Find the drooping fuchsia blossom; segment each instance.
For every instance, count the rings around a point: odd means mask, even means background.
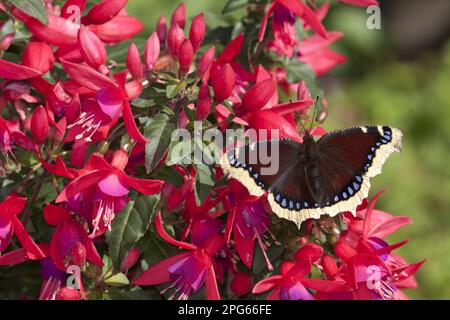
[[[114,154],[110,165],[101,155],[96,153],[92,154],[88,161],[83,169],[77,172],[70,172],[60,161],[58,167],[51,168],[55,174],[66,176],[72,180],[63,190],[58,196],[56,200],[57,203],[64,202],[73,207],[81,207],[87,198],[92,205],[89,220],[93,228],[91,237],[95,237],[106,231],[111,225],[112,221],[117,213],[124,207],[130,189],[134,189],[143,194],[151,194],[160,193],[163,181],[159,180],[139,179],[128,176],[124,171],[128,161],[128,156],[126,152],[119,148]]]
[[[326,38],[326,31],[320,20],[317,17],[313,10],[309,8],[306,4],[299,0],[274,0],[268,7],[265,14],[261,25],[259,31],[258,37],[259,41],[263,41],[268,21],[271,14],[274,13],[274,18],[279,20],[274,24],[290,23],[294,17],[292,15],[299,17],[317,33],[322,36]],[[283,11],[286,10],[290,11],[293,14],[288,14]],[[282,9],[276,8],[280,6],[285,7]]]
[[[280,56],[286,56],[291,59],[296,48],[299,43],[296,32],[295,23],[296,17],[294,13],[282,5],[275,4],[273,8],[272,29],[274,39],[269,41],[267,45],[270,50],[272,50]]]
[[[0,253],[4,251],[9,245],[14,233],[25,250],[25,253],[28,253],[36,259],[40,259],[46,255],[41,248],[37,245],[31,237],[18,217],[19,214],[24,210],[27,200],[25,197],[21,197],[15,194],[9,194],[0,204]]]
[[[234,180],[229,180],[229,187],[230,191],[229,200],[231,207],[227,219],[227,223],[225,231],[225,241],[229,242],[233,233],[236,251],[244,264],[251,270],[254,253],[255,242],[256,240],[263,254],[269,271],[273,271],[273,267],[266,252],[267,248],[263,238],[265,234],[270,233],[269,227],[270,221],[269,216],[265,208],[265,199],[249,195],[247,190],[238,182]]]
[[[143,285],[156,285],[168,282],[172,283],[163,292],[173,288],[174,292],[170,298],[174,298],[178,294],[178,299],[187,299],[189,295],[197,291],[204,285],[206,297],[213,300],[220,299],[213,262],[213,258],[216,253],[224,244],[223,239],[219,233],[211,234],[208,238],[201,237],[201,243],[197,245],[176,240],[169,235],[165,230],[162,223],[161,213],[159,211],[155,219],[155,225],[158,233],[163,240],[179,248],[187,251],[163,260],[150,267],[134,280],[132,284]]]
[[[87,232],[83,225],[72,219],[70,212],[63,208],[52,204],[47,204],[44,209],[43,214],[45,219],[48,224],[56,227],[53,233],[50,245],[50,251],[52,260],[55,266],[61,270],[66,271],[67,267],[71,265],[76,265],[83,269],[86,267],[86,262],[88,261],[96,265],[103,265],[102,260]]]
[[[135,141],[143,143],[147,142],[146,138],[139,132],[134,119],[129,101],[140,94],[142,87],[138,81],[134,80],[126,83],[126,71],[115,74],[113,80],[108,77],[85,65],[77,64],[61,59],[61,63],[66,71],[70,76],[84,91],[80,92],[89,97],[83,106],[78,119],[68,127],[73,133],[69,132],[69,139],[74,138],[75,140],[84,139],[88,142],[92,141],[92,137],[99,128],[114,122],[122,115],[123,120],[128,133]]]
[[[262,280],[255,285],[252,292],[258,294],[271,290],[266,299],[271,300],[313,300],[315,296],[307,289],[323,292],[347,292],[351,289],[342,281],[333,281],[308,278],[313,262],[319,260],[324,250],[320,246],[312,244],[307,244],[299,250],[296,261],[286,261],[281,264],[281,274],[270,276]]]
[[[411,221],[406,217],[395,217],[374,209],[376,201],[383,192],[379,192],[368,206],[362,221],[359,217],[350,222],[348,231],[342,233],[341,239],[336,244],[334,250],[343,263],[338,266],[333,259],[327,258],[323,266],[329,279],[344,279],[353,290],[345,295],[321,295],[321,298],[344,299],[408,299],[398,288],[415,287],[413,276],[425,261],[412,264],[408,264],[400,257],[391,252],[404,245],[408,241],[402,241],[391,246],[382,239]]]
[[[18,123],[4,119],[0,116],[0,151],[6,156],[11,155],[13,158],[14,156],[12,149],[14,144],[15,144],[27,150],[33,150],[33,141],[20,130]]]

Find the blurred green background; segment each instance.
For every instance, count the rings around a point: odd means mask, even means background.
[[[369,30],[366,26],[367,15],[365,9],[341,4],[332,7],[325,23],[327,29],[343,31],[346,36],[333,47],[348,57],[348,62],[320,80],[329,102],[330,116],[325,125],[329,130],[345,126],[380,124],[392,125],[404,131],[404,152],[391,157],[385,166],[382,175],[373,180],[372,195],[383,187],[388,191],[380,200],[378,208],[396,215],[407,215],[413,218],[414,224],[403,228],[390,240],[395,241],[406,238],[412,241],[398,252],[413,263],[427,257],[428,261],[416,276],[420,288],[406,292],[410,297],[421,299],[450,299],[450,242],[450,147],[450,50],[448,13],[450,9],[448,1],[396,0],[381,4],[381,30]],[[138,17],[146,24],[146,32],[153,30],[159,14],[164,13],[169,20],[172,11],[181,1],[133,0],[127,5],[128,13]],[[226,1],[220,0],[186,0],[187,12],[190,17],[202,11],[219,13]]]

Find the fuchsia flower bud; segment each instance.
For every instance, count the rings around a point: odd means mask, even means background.
[[[103,24],[107,22],[117,15],[125,6],[128,0],[103,0],[103,1],[93,6],[89,12],[87,16],[88,20],[90,24],[99,24],[97,25]]]
[[[301,80],[298,85],[297,94],[297,99],[300,100],[304,100],[311,99],[311,95],[309,90],[304,80]]]
[[[186,8],[185,3],[181,3],[175,10],[172,15],[171,20],[171,26],[176,25],[176,24],[182,29],[184,29],[186,21]]]
[[[235,273],[233,278],[230,284],[230,288],[235,295],[238,296],[243,296],[250,292],[252,288],[253,284],[252,277],[249,273],[243,272],[239,272]]]
[[[141,253],[140,249],[137,247],[135,247],[128,252],[123,261],[121,266],[121,270],[122,272],[126,272],[129,269],[135,265],[139,258]]]
[[[92,32],[88,29],[84,27],[81,27],[78,32],[78,42],[81,53],[85,62],[91,67],[96,69],[102,65],[105,65],[107,57],[106,50],[102,41],[98,38],[96,34]]]
[[[133,78],[137,80],[141,80],[143,75],[144,70],[139,51],[135,43],[131,44],[128,50],[126,62],[127,67]]]
[[[205,36],[206,28],[204,18],[204,14],[202,13],[198,15],[192,20],[192,23],[190,29],[189,37],[191,42],[195,52],[196,51],[197,51],[203,41],[203,40]]]
[[[172,56],[177,57],[179,49],[179,48],[184,40],[185,40],[185,36],[183,30],[178,26],[180,25],[176,24],[170,27],[168,32],[167,41],[168,46]]]
[[[200,88],[199,91],[197,99],[196,119],[199,120],[205,120],[208,115],[210,111],[211,105],[211,101],[210,97],[209,86],[205,83],[203,83]]]
[[[3,36],[3,37],[0,41],[0,51],[6,51],[9,47],[11,43],[14,38],[14,33],[10,33]]]
[[[194,55],[194,50],[190,40],[189,39],[185,39],[179,48],[178,59],[180,70],[183,74],[187,74],[189,71]]]
[[[52,50],[46,43],[42,42],[30,42],[26,48],[23,56],[22,61],[23,65],[35,70],[42,74],[48,72],[52,67],[54,63],[55,59]]]
[[[49,132],[49,125],[47,113],[44,107],[42,106],[38,106],[34,111],[31,120],[31,131],[34,139],[36,143],[40,144],[44,143],[46,139]]]
[[[161,47],[164,47],[165,45],[167,34],[167,25],[165,16],[161,15],[159,18],[156,25],[156,30],[158,37],[160,41]]]
[[[219,103],[230,97],[236,81],[236,77],[234,72],[231,66],[227,63],[220,69],[215,73],[213,78],[211,82],[214,90],[215,101]]]
[[[214,60],[215,52],[215,48],[211,47],[203,54],[199,60],[198,66],[197,69],[197,77],[201,78],[208,73],[211,68],[212,64]]]
[[[147,40],[145,45],[144,58],[145,65],[147,69],[149,72],[153,71],[160,53],[160,41],[156,32],[153,32],[149,38]]]
[[[73,263],[81,267],[84,267],[86,263],[86,249],[84,245],[80,242],[78,242],[71,248],[70,253],[70,255]]]

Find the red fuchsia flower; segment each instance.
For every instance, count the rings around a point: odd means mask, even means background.
[[[189,39],[185,39],[180,46],[178,55],[178,59],[181,75],[185,75],[189,72],[190,68],[191,65],[194,58],[194,50],[190,40]]]
[[[193,18],[191,25],[189,34],[189,38],[192,44],[195,53],[197,51],[203,41],[205,36],[206,28],[204,18],[204,14],[202,13]]]
[[[246,295],[251,291],[253,286],[253,282],[252,275],[248,273],[244,272],[236,272],[234,274],[230,284],[230,288],[235,295],[239,297],[245,296]]]
[[[156,32],[153,32],[149,38],[147,40],[145,45],[144,58],[145,66],[147,70],[147,72],[151,72],[154,70],[155,66],[160,54],[160,41]]]
[[[46,110],[43,106],[38,106],[34,111],[31,120],[31,130],[34,139],[37,144],[43,144],[45,141],[49,133],[49,123]]]
[[[344,282],[333,281],[317,279],[312,279],[307,277],[311,271],[312,265],[318,254],[322,254],[323,249],[317,245],[307,244],[299,250],[303,251],[298,260],[294,262],[290,261],[286,261],[281,264],[281,274],[267,277],[256,284],[251,291],[255,294],[259,294],[267,291],[272,290],[266,298],[268,300],[313,300],[315,296],[307,289],[323,292],[347,292],[349,289]]]
[[[171,18],[171,24],[172,26],[177,25],[182,29],[184,29],[186,21],[186,8],[185,3],[181,3],[174,11]]]
[[[232,68],[229,64],[226,64],[218,70],[212,77],[211,82],[214,92],[214,97],[216,102],[222,102],[231,96],[233,90],[236,82],[236,77],[234,72]]]
[[[186,201],[190,193],[192,192],[195,180],[195,177],[185,171],[182,167],[178,166],[174,166],[175,170],[177,170],[183,177],[183,184],[180,186],[176,186],[167,182],[165,182],[161,192],[162,199],[164,200],[165,206],[169,212],[179,207]]]
[[[83,139],[87,142],[91,142],[94,135],[100,127],[111,125],[122,115],[125,127],[131,138],[140,143],[146,143],[147,139],[140,133],[136,125],[129,101],[139,95],[142,89],[141,84],[135,80],[126,83],[126,71],[114,74],[114,80],[87,66],[74,63],[61,59],[61,63],[65,70],[78,85],[79,92],[84,94],[86,100],[83,104],[81,112],[77,120],[68,126],[69,132],[66,141],[77,140]]]
[[[346,295],[334,296],[325,295],[321,298],[368,299],[404,299],[408,298],[398,289],[402,287],[415,287],[413,276],[425,261],[413,264],[408,264],[400,257],[391,253],[395,249],[404,245],[408,241],[403,241],[393,245],[389,245],[382,239],[411,221],[405,217],[393,217],[385,213],[379,213],[374,210],[375,202],[383,192],[379,192],[374,198],[367,208],[363,221],[357,220],[349,223],[349,231],[344,233],[335,246],[334,252],[344,263],[339,267],[332,259],[328,258],[323,265],[328,277],[344,279],[353,290]]]
[[[202,121],[206,119],[210,112],[211,106],[211,102],[209,86],[205,83],[203,83],[200,87],[197,98],[196,109],[196,120],[198,120]]]
[[[66,271],[67,267],[71,265],[76,265],[83,269],[86,267],[86,262],[88,261],[93,264],[103,266],[102,260],[96,249],[85,228],[78,222],[72,219],[70,212],[63,208],[52,204],[47,204],[44,209],[43,214],[45,219],[48,224],[56,227],[50,243],[50,251],[53,263],[59,270]]]
[[[48,45],[43,42],[30,42],[24,52],[21,65],[5,60],[0,60],[0,77],[11,80],[23,80],[38,77],[46,73],[52,68],[55,59],[51,49]]]
[[[257,242],[263,254],[269,271],[273,271],[273,267],[266,252],[267,249],[266,242],[263,237],[267,233],[271,234],[269,228],[270,220],[264,205],[265,199],[249,195],[247,190],[238,182],[234,180],[229,180],[229,191],[230,189],[229,199],[231,207],[229,211],[225,233],[225,241],[229,243],[232,233],[235,243],[235,247],[243,263],[251,270],[252,266],[255,240]]]
[[[144,70],[142,62],[139,51],[136,45],[134,43],[129,46],[129,47],[126,60],[126,64],[129,71],[134,79],[140,81],[142,78],[144,74]]]
[[[91,67],[105,74],[109,73],[108,69],[105,65],[107,59],[107,55],[105,47],[102,41],[98,37],[95,33],[92,32],[87,28],[82,25],[78,31],[78,43],[83,60]]]
[[[312,10],[305,4],[299,0],[276,0],[271,3],[267,9],[260,27],[259,34],[259,41],[263,41],[265,32],[270,15],[276,11],[274,10],[278,10],[277,7],[282,6],[296,16],[300,17],[304,22],[306,24],[310,26],[315,32],[324,37],[326,37],[326,31],[320,20],[318,19],[313,10]],[[281,24],[285,22],[289,23],[292,19],[292,15],[282,14],[278,11],[279,16],[273,18],[276,19],[281,19],[274,24]]]
[[[25,197],[21,197],[15,194],[9,194],[0,204],[0,253],[4,251],[10,244],[13,235],[14,233],[22,245],[27,255],[31,256],[35,259],[40,259],[45,256],[44,251],[36,244],[27,231],[22,223],[17,216],[22,212],[26,204],[27,200]]]
[[[170,26],[167,37],[167,44],[169,48],[171,54],[174,59],[178,56],[179,49],[181,45],[185,39],[185,35],[183,29],[177,24]]]
[[[165,46],[167,34],[167,25],[165,16],[160,16],[156,24],[156,30],[158,37],[159,38],[161,47],[164,48]]]
[[[282,5],[275,4],[273,8],[272,26],[272,30],[274,39],[269,41],[267,45],[270,50],[272,50],[280,56],[286,56],[291,58],[293,54],[295,49],[299,43],[296,33],[295,24],[296,17],[294,13]]]
[[[124,207],[127,201],[127,196],[131,188],[136,190],[143,194],[151,194],[160,193],[163,181],[159,180],[139,179],[128,176],[124,171],[128,161],[128,156],[125,151],[120,149],[115,152],[110,165],[100,154],[92,154],[84,169],[76,176],[70,173],[68,177],[73,179],[63,190],[57,197],[56,202],[68,202],[69,206],[81,208],[80,207],[87,198],[92,204],[92,210],[89,219],[93,229],[91,236],[93,238],[103,233],[110,228],[115,215]],[[66,175],[61,167],[56,174],[61,174]]]
[[[329,45],[342,37],[342,33],[338,32],[327,32],[327,39],[316,35],[313,35],[303,40],[299,47],[297,59],[308,64],[314,70],[317,76],[320,76],[330,71],[333,67],[346,61],[346,57],[328,48]]]
[[[211,47],[200,57],[197,68],[197,78],[203,78],[206,74],[207,76],[212,66],[214,59],[215,51],[215,47]]]
[[[173,288],[174,291],[170,299],[179,294],[178,299],[187,299],[189,295],[197,291],[204,285],[207,299],[216,300],[220,299],[213,262],[214,256],[219,249],[223,246],[223,240],[219,233],[214,234],[210,236],[200,245],[193,244],[176,240],[167,234],[162,223],[161,213],[157,213],[155,222],[156,230],[163,240],[179,248],[187,251],[163,260],[152,266],[142,273],[133,283],[137,285],[156,285],[168,282],[172,283],[162,293],[166,292]]]
[[[82,23],[85,23],[99,25],[103,24],[109,21],[113,18],[118,15],[125,6],[128,0],[104,0],[99,3],[95,4],[90,10],[87,16],[83,17]]]
[[[0,117],[0,151],[6,156],[11,155],[14,159],[14,155],[12,149],[14,144],[18,145],[24,149],[29,150],[33,150],[34,146],[33,141],[20,130],[19,125],[15,122],[4,119]]]

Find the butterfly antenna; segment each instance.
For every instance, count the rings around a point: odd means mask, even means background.
[[[300,124],[302,127],[305,133],[307,132],[307,130],[304,125],[301,119],[298,120],[300,120]],[[289,100],[292,106],[292,100],[290,97]],[[294,113],[294,108],[292,108],[293,110]]]
[[[312,116],[311,121],[309,131],[311,131],[314,123],[315,121],[317,110],[318,102],[320,97],[318,96],[316,96],[316,99],[314,108],[313,117]]]

